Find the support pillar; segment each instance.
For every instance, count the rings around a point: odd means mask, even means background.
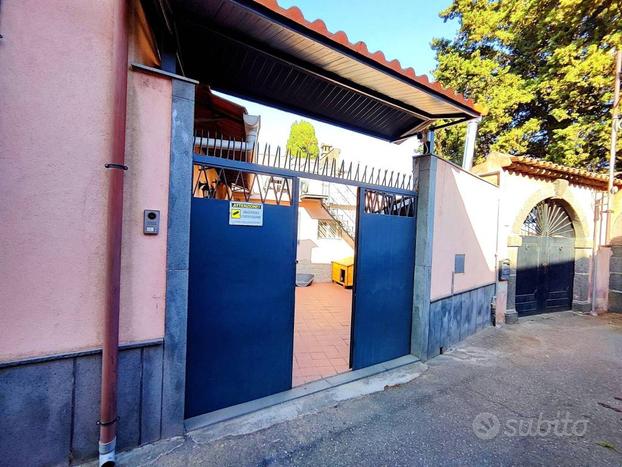
[[[186,339],[188,300],[188,285],[192,168],[195,87],[198,82],[178,77],[173,77],[172,86],[172,115],[169,188],[166,295],[162,400],[162,438],[183,434],[184,430]]]
[[[591,269],[592,243],[589,239],[585,239],[577,238],[575,242],[575,266],[573,284],[573,288],[572,309],[584,313],[589,313],[592,308],[592,302],[590,294]]]
[[[510,275],[507,284],[507,303],[505,313],[505,324],[516,324],[518,321],[518,316],[515,305],[517,270],[517,264],[518,250],[522,243],[522,238],[518,235],[510,235],[507,244],[507,257],[510,262]]]
[[[428,353],[429,320],[430,308],[431,286],[432,252],[434,223],[435,193],[438,161],[435,155],[428,154],[414,157],[414,174],[416,182],[417,197],[414,287],[411,342],[411,353],[423,361],[427,360]],[[427,138],[427,148],[433,148],[433,138]]]

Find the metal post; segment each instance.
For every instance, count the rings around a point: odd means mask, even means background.
[[[434,130],[430,130],[422,134],[423,154],[426,155],[431,155],[435,154],[435,150],[434,146],[435,142],[435,135]]]
[[[620,100],[620,84],[622,69],[622,49],[618,49],[616,55],[616,59],[614,87],[614,96],[612,110],[612,118],[611,141],[610,149],[609,170],[607,218],[606,233],[606,244],[610,244],[611,234],[611,217],[612,207],[611,198],[614,192],[615,163],[617,148],[617,133],[620,122],[619,108]]]
[[[595,197],[594,214],[594,229],[593,233],[592,258],[591,295],[591,314],[595,316],[597,315],[597,296],[598,264],[598,257],[601,238],[601,221],[602,205],[604,197],[602,195],[599,201],[598,196],[596,193]]]
[[[462,168],[466,170],[470,170],[472,168],[473,162],[478,125],[481,119],[477,118],[472,120],[468,121],[467,126],[466,138],[465,141]]]

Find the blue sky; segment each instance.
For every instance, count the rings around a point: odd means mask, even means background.
[[[435,57],[429,45],[434,37],[442,37],[453,38],[459,26],[456,21],[444,23],[438,16],[439,12],[451,4],[451,0],[299,0],[279,0],[279,4],[285,8],[298,5],[308,20],[312,21],[318,18],[323,19],[329,30],[333,32],[340,30],[346,32],[351,42],[365,41],[371,51],[382,50],[389,60],[397,58],[404,67],[412,66],[418,74],[426,74],[430,75],[435,66]]]
[[[352,42],[365,41],[370,51],[382,50],[388,60],[399,59],[403,67],[413,67],[417,74],[430,74],[435,66],[435,58],[429,42],[435,37],[453,38],[459,26],[454,22],[444,23],[437,14],[450,4],[450,0],[278,0],[282,7],[298,6],[303,12],[307,20],[323,19],[330,31],[344,30]],[[398,145],[392,144],[306,118],[314,124],[319,142],[334,145],[341,149],[342,159],[410,173],[412,167],[412,156],[419,145],[415,138]],[[245,106],[250,114],[261,115],[260,141],[276,145],[285,145],[291,124],[298,116],[240,99],[226,97]]]

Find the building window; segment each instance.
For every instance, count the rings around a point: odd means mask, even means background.
[[[340,225],[337,221],[331,220],[318,220],[318,238],[323,239],[338,239],[342,237],[342,229]]]

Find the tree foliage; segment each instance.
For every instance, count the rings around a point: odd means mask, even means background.
[[[481,159],[491,151],[529,155],[568,165],[595,169],[603,166],[608,158],[613,92],[614,48],[622,46],[622,0],[453,0],[453,4],[439,14],[442,19],[460,21],[460,30],[453,40],[433,40],[437,58],[436,79],[488,108],[489,113],[483,118],[478,134],[476,158]],[[465,128],[455,127],[437,132],[437,151],[447,158],[461,159]],[[622,143],[617,155],[622,157]]]
[[[305,157],[314,158],[318,157],[319,153],[318,141],[316,136],[314,126],[309,122],[304,120],[292,122],[286,148],[289,153],[299,157]]]

